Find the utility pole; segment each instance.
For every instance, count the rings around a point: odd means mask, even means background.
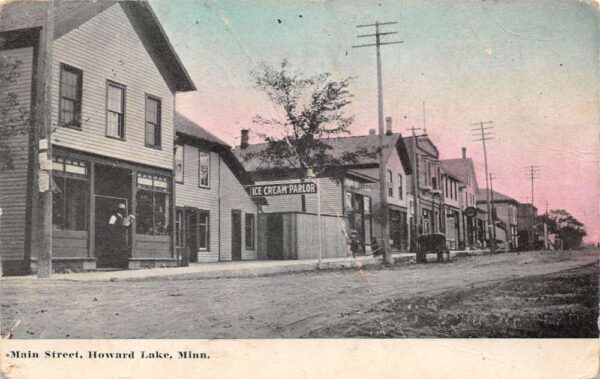
[[[414,229],[412,234],[413,246],[411,246],[414,253],[417,253],[418,247],[418,243],[420,216],[420,209],[418,173],[418,156],[417,152],[418,144],[418,138],[415,132],[421,128],[412,127],[407,129],[412,132],[412,155],[411,159],[412,163],[412,186],[413,202],[414,218],[413,216]]]
[[[33,165],[37,180],[37,193],[39,197],[39,227],[38,234],[39,244],[34,244],[38,249],[38,278],[49,278],[52,272],[52,192],[51,188],[52,178],[52,152],[51,135],[52,131],[51,116],[52,51],[54,35],[54,0],[46,1],[45,23],[41,31],[39,51],[39,56],[41,60],[37,74],[37,84],[38,98],[35,125],[39,140],[36,147],[38,152],[38,165]]]
[[[534,245],[536,237],[535,226],[534,198],[534,180],[539,178],[539,172],[540,168],[536,165],[527,166],[528,173],[526,174],[530,177],[531,183],[531,206],[530,210],[531,218],[530,244],[530,248],[533,249],[535,245]]]
[[[375,44],[358,45],[352,46],[352,48],[371,47],[376,47],[377,78],[378,98],[378,115],[379,137],[379,194],[382,213],[382,235],[383,240],[381,245],[382,249],[383,263],[387,264],[391,263],[389,233],[389,214],[387,208],[387,191],[386,169],[383,155],[384,141],[383,143],[384,129],[383,100],[381,57],[380,49],[382,45],[400,44],[404,41],[381,42],[381,36],[396,34],[399,32],[380,32],[380,26],[397,24],[397,22],[385,22],[383,23],[377,22],[373,24],[357,25],[357,28],[375,27],[375,34],[358,35],[357,38],[375,37]]]
[[[548,250],[549,248],[548,233],[548,227],[547,223],[548,217],[548,201],[546,201],[545,204],[546,205],[544,223],[544,246],[545,250]]]
[[[488,241],[490,248],[492,254],[495,253],[495,242],[492,236],[492,230],[494,229],[492,219],[490,199],[488,169],[488,165],[486,145],[485,141],[489,140],[494,139],[492,130],[493,126],[484,127],[484,125],[491,124],[494,122],[490,121],[480,121],[479,123],[471,124],[479,126],[479,128],[472,129],[473,133],[473,136],[478,137],[475,141],[481,141],[483,145],[484,159],[485,166],[486,188],[488,189],[486,192],[486,199],[488,215]]]
[[[497,212],[495,208],[494,198],[493,185],[493,180],[498,178],[492,175],[494,174],[490,172],[489,174],[490,192],[491,207],[492,213],[492,220],[494,224],[492,228],[492,236],[495,243],[496,239],[496,231],[495,222],[497,218]]]

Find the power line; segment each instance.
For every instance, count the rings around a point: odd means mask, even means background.
[[[359,38],[375,37],[375,43],[351,46],[353,48],[372,47],[376,47],[377,78],[378,98],[378,115],[379,137],[379,182],[380,180],[379,190],[380,202],[382,209],[384,209],[382,220],[382,235],[383,240],[381,245],[384,264],[390,263],[391,259],[389,245],[389,215],[387,211],[387,186],[384,186],[386,179],[385,175],[386,171],[383,155],[383,149],[384,145],[383,138],[384,132],[383,99],[381,54],[380,50],[382,45],[390,45],[403,43],[403,41],[398,41],[382,42],[382,36],[396,34],[397,32],[390,31],[386,32],[381,32],[380,27],[386,25],[394,25],[398,22],[385,22],[381,23],[377,21],[373,24],[369,24],[357,25],[357,28],[375,27],[375,34],[370,34],[358,35]]]

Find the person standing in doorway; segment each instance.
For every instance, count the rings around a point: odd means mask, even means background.
[[[110,236],[110,240],[111,252],[115,259],[115,263],[119,266],[124,264],[128,257],[128,237],[127,233],[136,217],[132,215],[126,215],[126,206],[124,203],[120,203],[117,207],[115,211],[111,216],[108,222],[111,231]]]

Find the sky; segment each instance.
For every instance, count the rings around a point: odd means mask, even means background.
[[[534,203],[540,210],[561,208],[567,210],[587,226],[589,241],[598,241],[599,199],[598,195],[599,79],[599,12],[592,3],[564,0],[491,2],[487,1],[303,1],[299,0],[239,1],[149,0],[178,54],[199,90],[177,96],[177,110],[232,145],[239,144],[240,129],[249,128],[251,142],[261,142],[256,133],[262,130],[251,121],[258,114],[277,116],[282,114],[253,85],[251,71],[263,63],[275,66],[287,59],[292,68],[306,75],[328,72],[337,80],[352,76],[352,103],[346,111],[356,119],[350,130],[353,135],[360,135],[377,126],[377,97],[375,48],[352,49],[353,45],[373,42],[356,36],[373,32],[355,25],[378,22],[399,22],[381,29],[399,33],[383,37],[387,41],[404,41],[400,44],[382,47],[384,106],[385,115],[393,117],[394,131],[409,135],[408,127],[424,127],[439,150],[441,159],[460,158],[462,146],[475,161],[480,187],[485,187],[483,148],[472,134],[473,123],[493,120],[494,139],[487,144],[489,167],[495,176],[494,189],[523,202],[531,202],[531,182],[528,178],[527,165],[539,165],[539,177],[534,184]]]

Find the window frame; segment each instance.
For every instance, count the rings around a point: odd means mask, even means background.
[[[89,232],[90,224],[89,226],[90,204],[90,196],[89,192],[91,183],[89,167],[90,163],[86,161],[64,157],[60,156],[61,157],[54,157],[52,164],[56,167],[58,165],[62,166],[62,170],[54,168],[52,171],[51,181],[60,180],[62,181],[63,187],[68,193],[67,186],[67,180],[75,180],[81,182],[85,182],[87,185],[87,190],[85,193],[85,206],[84,229],[70,229],[66,227],[66,217],[67,197],[63,196],[61,207],[63,216],[62,225],[56,229],[54,222],[54,211],[53,213],[52,228],[56,230],[66,231]],[[71,173],[66,171],[66,165],[76,163],[75,166],[85,167],[85,174],[79,174]]]
[[[109,80],[106,81],[105,118],[105,137],[109,138],[122,141],[126,141],[126,108],[127,86],[123,84]],[[109,118],[108,116],[109,112],[109,90],[111,86],[117,88],[121,89],[123,94],[122,97],[122,136],[113,136],[108,133],[108,122]]]
[[[388,169],[387,170],[387,178],[386,182],[390,184],[387,185],[387,193],[388,197],[393,197],[393,192],[394,194],[393,187],[393,174],[392,170]]]
[[[157,223],[155,211],[155,205],[157,202],[157,194],[162,194],[166,195],[169,203],[173,203],[173,189],[168,176],[159,174],[155,174],[143,171],[138,171],[136,175],[135,185],[136,187],[135,193],[137,197],[140,192],[144,191],[152,193],[152,234],[144,233],[140,233],[139,229],[136,230],[136,234],[150,236],[160,236],[171,235],[171,228],[175,220],[173,220],[170,212],[171,206],[167,207],[165,213],[166,224],[165,228],[166,232],[163,234],[156,233],[156,227]],[[140,178],[149,179],[153,181],[157,181],[166,183],[166,188],[153,185],[151,186],[140,182]],[[138,203],[135,216],[137,217],[138,225],[142,218],[138,213],[140,210],[138,198],[136,201]]]
[[[245,236],[245,250],[250,250],[252,251],[256,249],[256,219],[255,214],[251,213],[245,213],[244,228]],[[251,220],[251,233],[248,233],[248,221]],[[251,239],[248,238],[251,237]]]
[[[153,149],[162,150],[162,100],[160,97],[146,93],[145,96],[145,122],[144,126],[145,130],[145,146]],[[149,122],[148,117],[148,105],[149,101],[157,101],[157,119],[158,123],[152,126],[158,127],[158,144],[153,144],[149,143],[148,138],[148,126]],[[155,131],[155,143],[156,141],[156,129]]]
[[[76,130],[82,130],[82,104],[83,70],[67,64],[61,62],[60,66],[59,85],[59,95],[58,118],[58,122],[60,126],[65,127]],[[71,123],[67,124],[63,119],[62,113],[63,97],[63,72],[64,70],[72,72],[78,75],[77,98],[78,96],[78,107],[74,107],[74,112],[78,109],[79,119],[76,126]]]
[[[397,177],[399,182],[398,185],[398,192],[399,192],[398,197],[401,201],[403,198],[403,188],[404,190],[403,181],[403,176],[401,173],[397,173]]]
[[[196,237],[199,251],[210,251],[210,212],[206,210],[196,210]],[[200,247],[200,218],[203,214],[206,220],[204,225],[206,226],[205,231],[205,235],[206,247]]]
[[[185,145],[183,144],[177,144],[176,142],[175,147],[174,157],[175,163],[175,179],[176,183],[183,184],[184,184],[185,180]],[[178,148],[180,147],[182,152],[181,163],[181,170],[182,174],[181,177],[181,181],[177,181],[177,148]]]
[[[198,186],[199,188],[210,189],[210,171],[211,159],[210,152],[202,149],[198,149],[198,168],[197,172],[198,176]],[[204,155],[205,153],[208,158],[207,167],[208,168],[207,173],[207,179],[208,183],[205,185],[201,184],[201,177],[200,173],[202,168],[200,160],[203,153]]]

